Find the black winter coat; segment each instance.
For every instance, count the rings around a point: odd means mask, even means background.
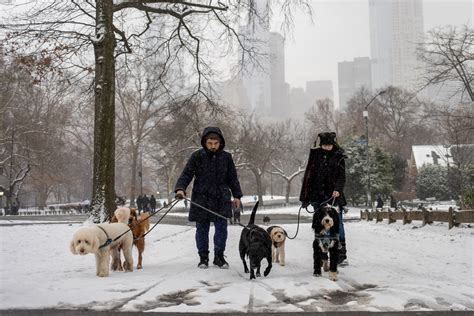
[[[225,140],[219,128],[215,127],[208,127],[204,129],[201,141],[203,147],[192,154],[177,182],[175,188],[175,192],[179,190],[185,190],[194,177],[194,182],[191,199],[192,201],[228,218],[232,217],[232,208],[231,195],[235,198],[241,198],[242,194],[240,184],[238,180],[236,169],[231,154],[223,150],[225,146]],[[214,221],[216,216],[208,212],[193,204],[191,204],[189,215],[189,221]],[[205,144],[205,136],[211,132],[220,135],[221,141],[218,151],[214,153],[206,149]]]
[[[344,151],[338,147],[334,146],[333,150],[327,151],[321,148],[317,148],[311,149],[310,154],[303,181],[300,197],[300,202],[316,202],[321,203],[330,198],[333,191],[337,191],[342,195],[336,200],[338,206],[343,206],[347,204],[344,197],[343,192],[345,184],[345,170]]]

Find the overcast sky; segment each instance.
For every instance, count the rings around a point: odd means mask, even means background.
[[[352,61],[354,57],[370,56],[369,15],[368,0],[313,0],[314,23],[312,24],[310,19],[301,14],[297,17],[292,39],[287,38],[285,51],[286,57],[286,81],[293,87],[305,87],[306,81],[317,80],[332,80],[335,99],[335,104],[338,104],[337,63],[343,61]],[[472,0],[423,0],[424,20],[424,30],[426,31],[436,26],[449,24],[460,25],[469,21],[472,27],[474,5]]]

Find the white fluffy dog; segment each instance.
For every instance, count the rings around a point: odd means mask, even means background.
[[[278,226],[271,226],[266,229],[271,238],[272,242],[272,258],[273,262],[278,262],[281,266],[285,266],[285,243],[287,235],[286,231],[282,227]]]
[[[132,255],[133,235],[128,226],[128,222],[130,211],[128,208],[119,208],[114,213],[120,222],[116,223],[105,223],[93,226],[81,228],[74,233],[72,241],[70,243],[70,249],[73,254],[85,255],[91,253],[95,253],[96,263],[96,275],[100,277],[105,277],[109,275],[110,255],[113,260],[112,269],[117,266],[117,262],[120,263],[120,249],[122,249],[124,254],[125,260],[123,266],[126,271],[133,271],[133,259]],[[112,241],[110,244],[107,244],[108,239]],[[115,240],[118,236],[119,238]]]

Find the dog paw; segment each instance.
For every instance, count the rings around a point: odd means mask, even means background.
[[[137,264],[137,269],[142,269],[142,265],[140,263],[138,266]]]
[[[320,272],[318,273],[319,272],[314,272],[313,275],[315,277],[321,277],[322,276]]]
[[[250,275],[250,280],[255,279],[256,279],[255,275]]]
[[[336,272],[329,272],[329,279],[333,281],[337,281],[337,277],[338,273]]]
[[[280,266],[285,266],[285,262],[280,262]]]
[[[267,269],[264,271],[264,275],[265,277],[268,276],[269,272],[270,274],[270,269]]]

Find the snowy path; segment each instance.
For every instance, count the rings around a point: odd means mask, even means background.
[[[241,229],[235,226],[230,227],[227,254],[230,270],[222,270],[212,267],[204,271],[196,268],[198,258],[194,247],[194,228],[185,226],[159,225],[147,238],[147,246],[144,256],[144,269],[132,273],[112,272],[109,278],[99,278],[94,275],[94,256],[73,256],[68,249],[70,238],[79,225],[60,225],[0,226],[0,309],[22,308],[26,309],[41,308],[84,309],[122,311],[199,312],[235,312],[356,311],[474,310],[474,285],[473,276],[474,230],[470,228],[458,228],[450,230],[442,224],[414,229],[415,225],[408,225],[365,222],[351,222],[346,224],[350,265],[340,269],[339,281],[331,282],[325,273],[321,278],[312,278],[312,234],[309,224],[303,224],[297,240],[287,242],[287,267],[275,265],[268,277],[249,281],[238,255],[238,240]],[[296,224],[282,225],[292,236],[296,229]]]

